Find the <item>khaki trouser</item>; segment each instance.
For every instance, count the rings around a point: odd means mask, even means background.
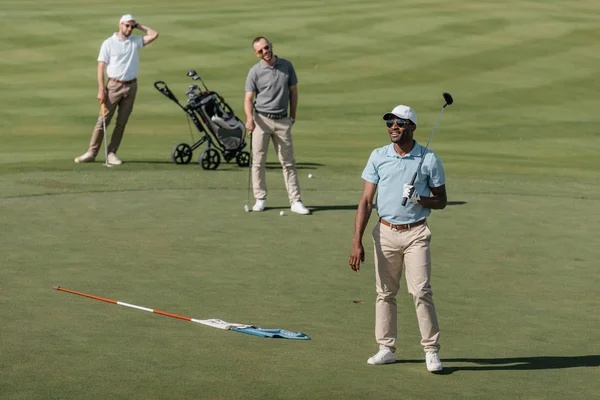
[[[255,199],[263,199],[267,197],[266,174],[266,164],[269,141],[272,137],[274,147],[283,170],[284,181],[287,191],[290,204],[300,200],[300,190],[295,158],[294,155],[291,130],[292,124],[290,117],[277,120],[271,119],[259,114],[255,113],[254,117],[256,126],[252,134],[252,180]]]
[[[137,81],[129,84],[125,84],[109,80],[107,84],[106,93],[105,108],[107,113],[105,122],[107,128],[117,108],[118,110],[116,121],[108,148],[108,153],[116,153],[120,145],[126,125],[133,108],[138,86]],[[94,128],[90,142],[88,152],[96,156],[100,149],[103,138],[103,124],[101,113]]]
[[[408,292],[413,296],[421,338],[421,343],[425,351],[438,351],[440,347],[438,343],[440,333],[430,284],[431,264],[430,248],[431,232],[426,223],[422,225],[405,230],[398,231],[377,222],[373,232],[377,298],[376,303],[376,340],[379,345],[388,347],[395,351],[395,345],[397,337],[397,309],[396,298],[399,288],[404,264]]]

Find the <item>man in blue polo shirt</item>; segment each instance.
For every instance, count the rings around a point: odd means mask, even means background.
[[[392,144],[373,150],[362,175],[364,182],[364,191],[359,203],[355,221],[355,229],[349,265],[355,271],[359,271],[364,257],[362,238],[372,210],[374,197],[377,192],[377,210],[380,218],[373,231],[377,299],[376,304],[376,339],[380,350],[366,362],[376,365],[396,362],[397,316],[396,299],[404,266],[408,291],[413,296],[421,337],[421,343],[425,350],[427,369],[432,372],[440,371],[443,367],[438,354],[440,333],[430,284],[431,264],[430,247],[431,233],[426,220],[432,209],[444,209],[447,203],[444,171],[440,160],[431,150],[427,150],[412,138],[417,126],[417,116],[413,109],[400,104],[384,116]],[[423,156],[423,162],[413,187],[409,183]],[[409,198],[405,206],[401,205],[403,197]]]

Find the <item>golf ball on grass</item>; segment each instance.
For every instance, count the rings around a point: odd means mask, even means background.
[[[282,216],[286,215],[285,214],[285,212],[284,211],[280,211],[279,215]]]
[[[313,177],[312,174],[308,174],[308,178],[311,179]]]

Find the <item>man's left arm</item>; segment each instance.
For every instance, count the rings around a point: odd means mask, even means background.
[[[290,117],[294,122],[296,117],[296,112],[298,101],[298,92],[297,85],[293,85],[289,87],[290,95]]]
[[[447,199],[445,181],[445,173],[440,159],[432,153],[428,158],[428,165],[425,169],[428,176],[427,180],[431,196],[423,196],[418,194],[414,187],[408,184],[405,184],[403,196],[409,198],[413,204],[418,204],[426,208],[435,209],[444,209],[447,204]]]
[[[447,204],[447,200],[446,189],[445,185],[433,188],[430,188],[431,194],[432,196],[428,197],[422,196],[418,199],[417,203],[427,208],[434,209],[444,209]]]
[[[142,39],[143,41],[143,45],[146,46],[148,45],[155,40],[159,36],[158,32],[149,27],[146,26],[139,23],[136,23],[135,27],[145,33]]]

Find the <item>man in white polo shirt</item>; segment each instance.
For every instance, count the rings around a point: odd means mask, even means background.
[[[132,15],[128,14],[122,16],[119,23],[119,31],[103,42],[99,52],[97,69],[98,91],[97,99],[105,106],[106,113],[105,120],[107,127],[118,107],[117,119],[110,142],[107,149],[107,164],[118,165],[122,163],[116,155],[129,117],[132,111],[137,91],[137,77],[139,66],[138,50],[154,41],[159,36],[156,31],[137,22]],[[93,131],[88,150],[74,160],[76,163],[93,162],[98,154],[103,138],[103,116],[100,115]],[[144,32],[144,36],[131,36],[133,29],[138,29]],[[105,87],[105,71],[108,78]]]

